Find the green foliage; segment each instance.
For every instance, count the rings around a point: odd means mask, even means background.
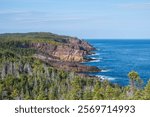
[[[84,78],[74,75],[71,74],[73,73],[68,73],[61,70],[62,71],[53,68],[40,61],[35,59],[31,59],[27,65],[26,61],[21,61],[15,62],[16,67],[17,66],[24,66],[25,70],[25,71],[20,69],[21,68],[17,67],[15,68],[22,71],[21,72],[13,70],[12,69],[13,73],[6,71],[8,74],[2,75],[4,76],[0,78],[0,99],[17,99],[26,100],[30,99],[37,100],[59,100],[59,99],[63,100],[67,99],[72,100],[93,100],[91,99],[97,100],[101,100],[122,99],[150,99],[150,80],[148,83],[145,87],[144,89],[135,88],[134,93],[131,97],[130,92],[130,87],[121,87],[117,85],[110,84],[107,80],[101,81],[95,78],[94,79],[88,78]],[[7,63],[7,65],[11,64],[12,63]],[[17,76],[15,72],[19,73],[18,74]],[[27,68],[31,68],[27,70],[26,72]]]
[[[38,50],[33,47],[34,44],[47,44],[58,45],[62,43],[65,43],[69,37],[65,36],[61,36],[50,33],[44,33],[40,32],[42,33],[12,33],[14,34],[8,33],[4,34],[0,34],[0,60],[4,59],[21,59],[28,56],[31,56],[36,53],[43,50]]]
[[[130,80],[131,87],[130,92],[131,90],[131,95],[132,97],[135,92],[136,86],[136,83],[139,87],[141,83],[141,80],[138,73],[134,71],[132,71],[128,73],[128,76]]]
[[[150,100],[150,79],[144,89],[144,99]]]
[[[39,52],[30,45],[37,43],[45,44],[44,43],[50,44],[57,45],[61,43],[66,43],[70,37],[65,36],[61,36],[49,33],[44,33],[40,33],[14,34],[1,34],[0,37],[0,99],[23,100],[27,100],[31,99],[36,100],[63,100],[67,99],[72,100],[108,100],[115,99],[113,100],[120,99],[150,99],[150,80],[144,88],[142,85],[142,81],[140,78],[138,72],[132,71],[127,75],[130,79],[130,86],[123,87],[113,84],[106,80],[100,81],[99,79],[95,78],[81,77],[71,72],[71,73],[56,69],[37,59],[32,56]]]
[[[21,61],[15,62],[12,64],[11,62],[7,62],[7,66],[14,65],[16,65],[15,71],[14,69],[8,69],[9,71],[5,70],[6,74],[1,77],[0,80],[0,99],[19,99],[26,100],[30,99],[39,100],[48,99],[52,100],[63,99],[78,100],[83,99],[87,100],[96,99],[110,99],[112,98],[117,99],[118,95],[113,95],[113,92],[112,92],[115,88],[111,86],[109,82],[105,81],[101,82],[97,79],[84,78],[74,75],[71,74],[73,73],[68,73],[61,70],[62,71],[60,71],[49,66],[45,64],[38,60],[32,59],[26,63],[25,61]],[[25,68],[21,70],[20,66]],[[120,93],[118,91],[116,88],[116,92]],[[19,70],[21,71],[16,71]]]
[[[129,71],[128,77],[132,80],[137,81],[139,78],[139,74],[137,72],[133,71],[131,71],[130,73]]]

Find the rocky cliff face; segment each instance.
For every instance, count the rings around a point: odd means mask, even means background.
[[[98,68],[93,66],[89,66],[83,65],[78,62],[73,62],[63,61],[55,58],[49,57],[51,56],[47,57],[39,54],[35,54],[37,55],[34,55],[34,57],[39,59],[45,62],[51,66],[59,69],[67,71],[67,72],[72,71],[77,73],[92,72],[98,72],[101,70],[99,69]]]
[[[0,35],[1,44],[0,42],[1,48],[4,44],[5,45],[5,49],[9,49],[9,51],[16,54],[12,56],[21,56],[23,55],[28,57],[29,56],[39,59],[53,67],[54,67],[57,69],[61,69],[66,71],[83,72],[95,72],[100,71],[97,67],[87,66],[81,64],[79,63],[87,60],[86,55],[91,54],[94,49],[91,45],[86,42],[86,41],[78,39],[78,38],[66,36],[62,36],[50,33],[17,33],[15,34],[4,34]],[[9,66],[14,66],[10,64],[11,65],[4,65],[3,67],[6,72],[2,72],[7,74],[7,68],[9,68]],[[30,50],[30,52],[31,54],[30,55],[28,50]],[[34,50],[33,53],[31,50]],[[17,52],[15,51],[16,49],[17,51]]]
[[[64,43],[55,44],[47,43],[34,43],[31,45],[34,49],[35,48],[44,53],[57,58],[63,61],[68,61],[73,62],[73,61],[77,62],[81,62],[85,61],[85,57],[86,55],[91,53],[91,50],[95,49],[94,48],[86,42],[85,41],[74,38],[70,38],[66,40],[68,41]]]
[[[34,43],[30,46],[37,49],[40,51],[40,52],[35,55],[34,56],[39,59],[50,64],[52,66],[56,68],[58,68],[66,71],[83,72],[97,72],[101,70],[96,67],[90,66],[86,66],[79,63],[85,61],[86,61],[86,55],[93,53],[91,52],[96,48],[94,48],[88,43],[86,41],[71,37],[67,38],[66,37],[65,41],[60,42],[62,43],[53,44],[49,43]]]

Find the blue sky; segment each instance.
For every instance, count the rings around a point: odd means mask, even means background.
[[[117,39],[126,38],[150,38],[150,0],[0,0],[0,33],[13,32],[34,32],[38,31],[43,32],[51,32],[59,34],[74,36],[81,38],[119,38]]]

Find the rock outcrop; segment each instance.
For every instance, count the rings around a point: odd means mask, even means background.
[[[90,44],[83,40],[81,40],[75,37],[63,36],[58,35],[50,33],[45,33],[39,32],[41,33],[26,33],[2,34],[0,37],[2,40],[3,38],[3,43],[6,39],[10,40],[5,42],[5,45],[9,45],[13,47],[11,48],[17,49],[19,53],[20,52],[21,52],[23,49],[26,54],[29,52],[28,49],[30,50],[35,50],[34,52],[30,51],[32,52],[32,55],[30,55],[47,63],[53,67],[67,71],[81,72],[96,72],[101,71],[96,67],[83,65],[79,63],[82,62],[90,60],[90,58],[88,58],[85,56],[91,54],[94,49]],[[28,71],[28,69],[24,69],[27,71]],[[27,68],[29,68],[27,64]],[[2,43],[1,47],[3,45]],[[18,49],[19,49],[21,50],[19,51]],[[11,47],[6,47],[9,48]],[[16,52],[11,52],[14,53]]]
[[[83,65],[78,62],[73,62],[63,61],[55,58],[47,57],[46,57],[42,55],[37,54],[33,56],[45,62],[51,66],[56,68],[59,69],[67,71],[73,71],[77,73],[94,72],[99,72],[100,70],[99,68],[92,66]]]
[[[82,40],[80,40],[76,38],[70,38],[65,40],[68,40],[63,43],[54,44],[52,43],[32,43],[31,47],[35,48],[42,52],[43,53],[44,53],[51,56],[55,57],[63,61],[76,62],[82,62],[86,60],[86,57],[84,57],[88,54],[91,54],[91,50],[94,50],[94,48],[86,42]]]

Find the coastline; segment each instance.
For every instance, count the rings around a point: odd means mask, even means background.
[[[94,53],[93,50],[97,49],[95,48],[86,41],[84,40],[79,39],[75,37],[65,36],[55,34],[44,32],[31,32],[29,33],[12,33],[0,34],[0,38],[3,43],[5,43],[9,42],[14,48],[15,49],[13,50],[18,49],[17,51],[20,51],[20,49],[31,50],[31,51],[34,50],[31,54],[24,56],[28,57],[29,56],[34,58],[32,59],[36,59],[42,61],[42,62],[47,64],[52,67],[57,68],[55,69],[62,70],[68,72],[74,72],[79,75],[92,77],[89,75],[83,73],[89,72],[90,73],[99,72],[102,70],[98,68],[99,67],[85,65],[81,64],[81,62],[85,62],[93,60],[92,58],[86,57]],[[11,63],[5,66],[11,66]],[[30,70],[27,70],[27,72],[30,72]],[[14,54],[15,52],[15,51],[13,52]]]

